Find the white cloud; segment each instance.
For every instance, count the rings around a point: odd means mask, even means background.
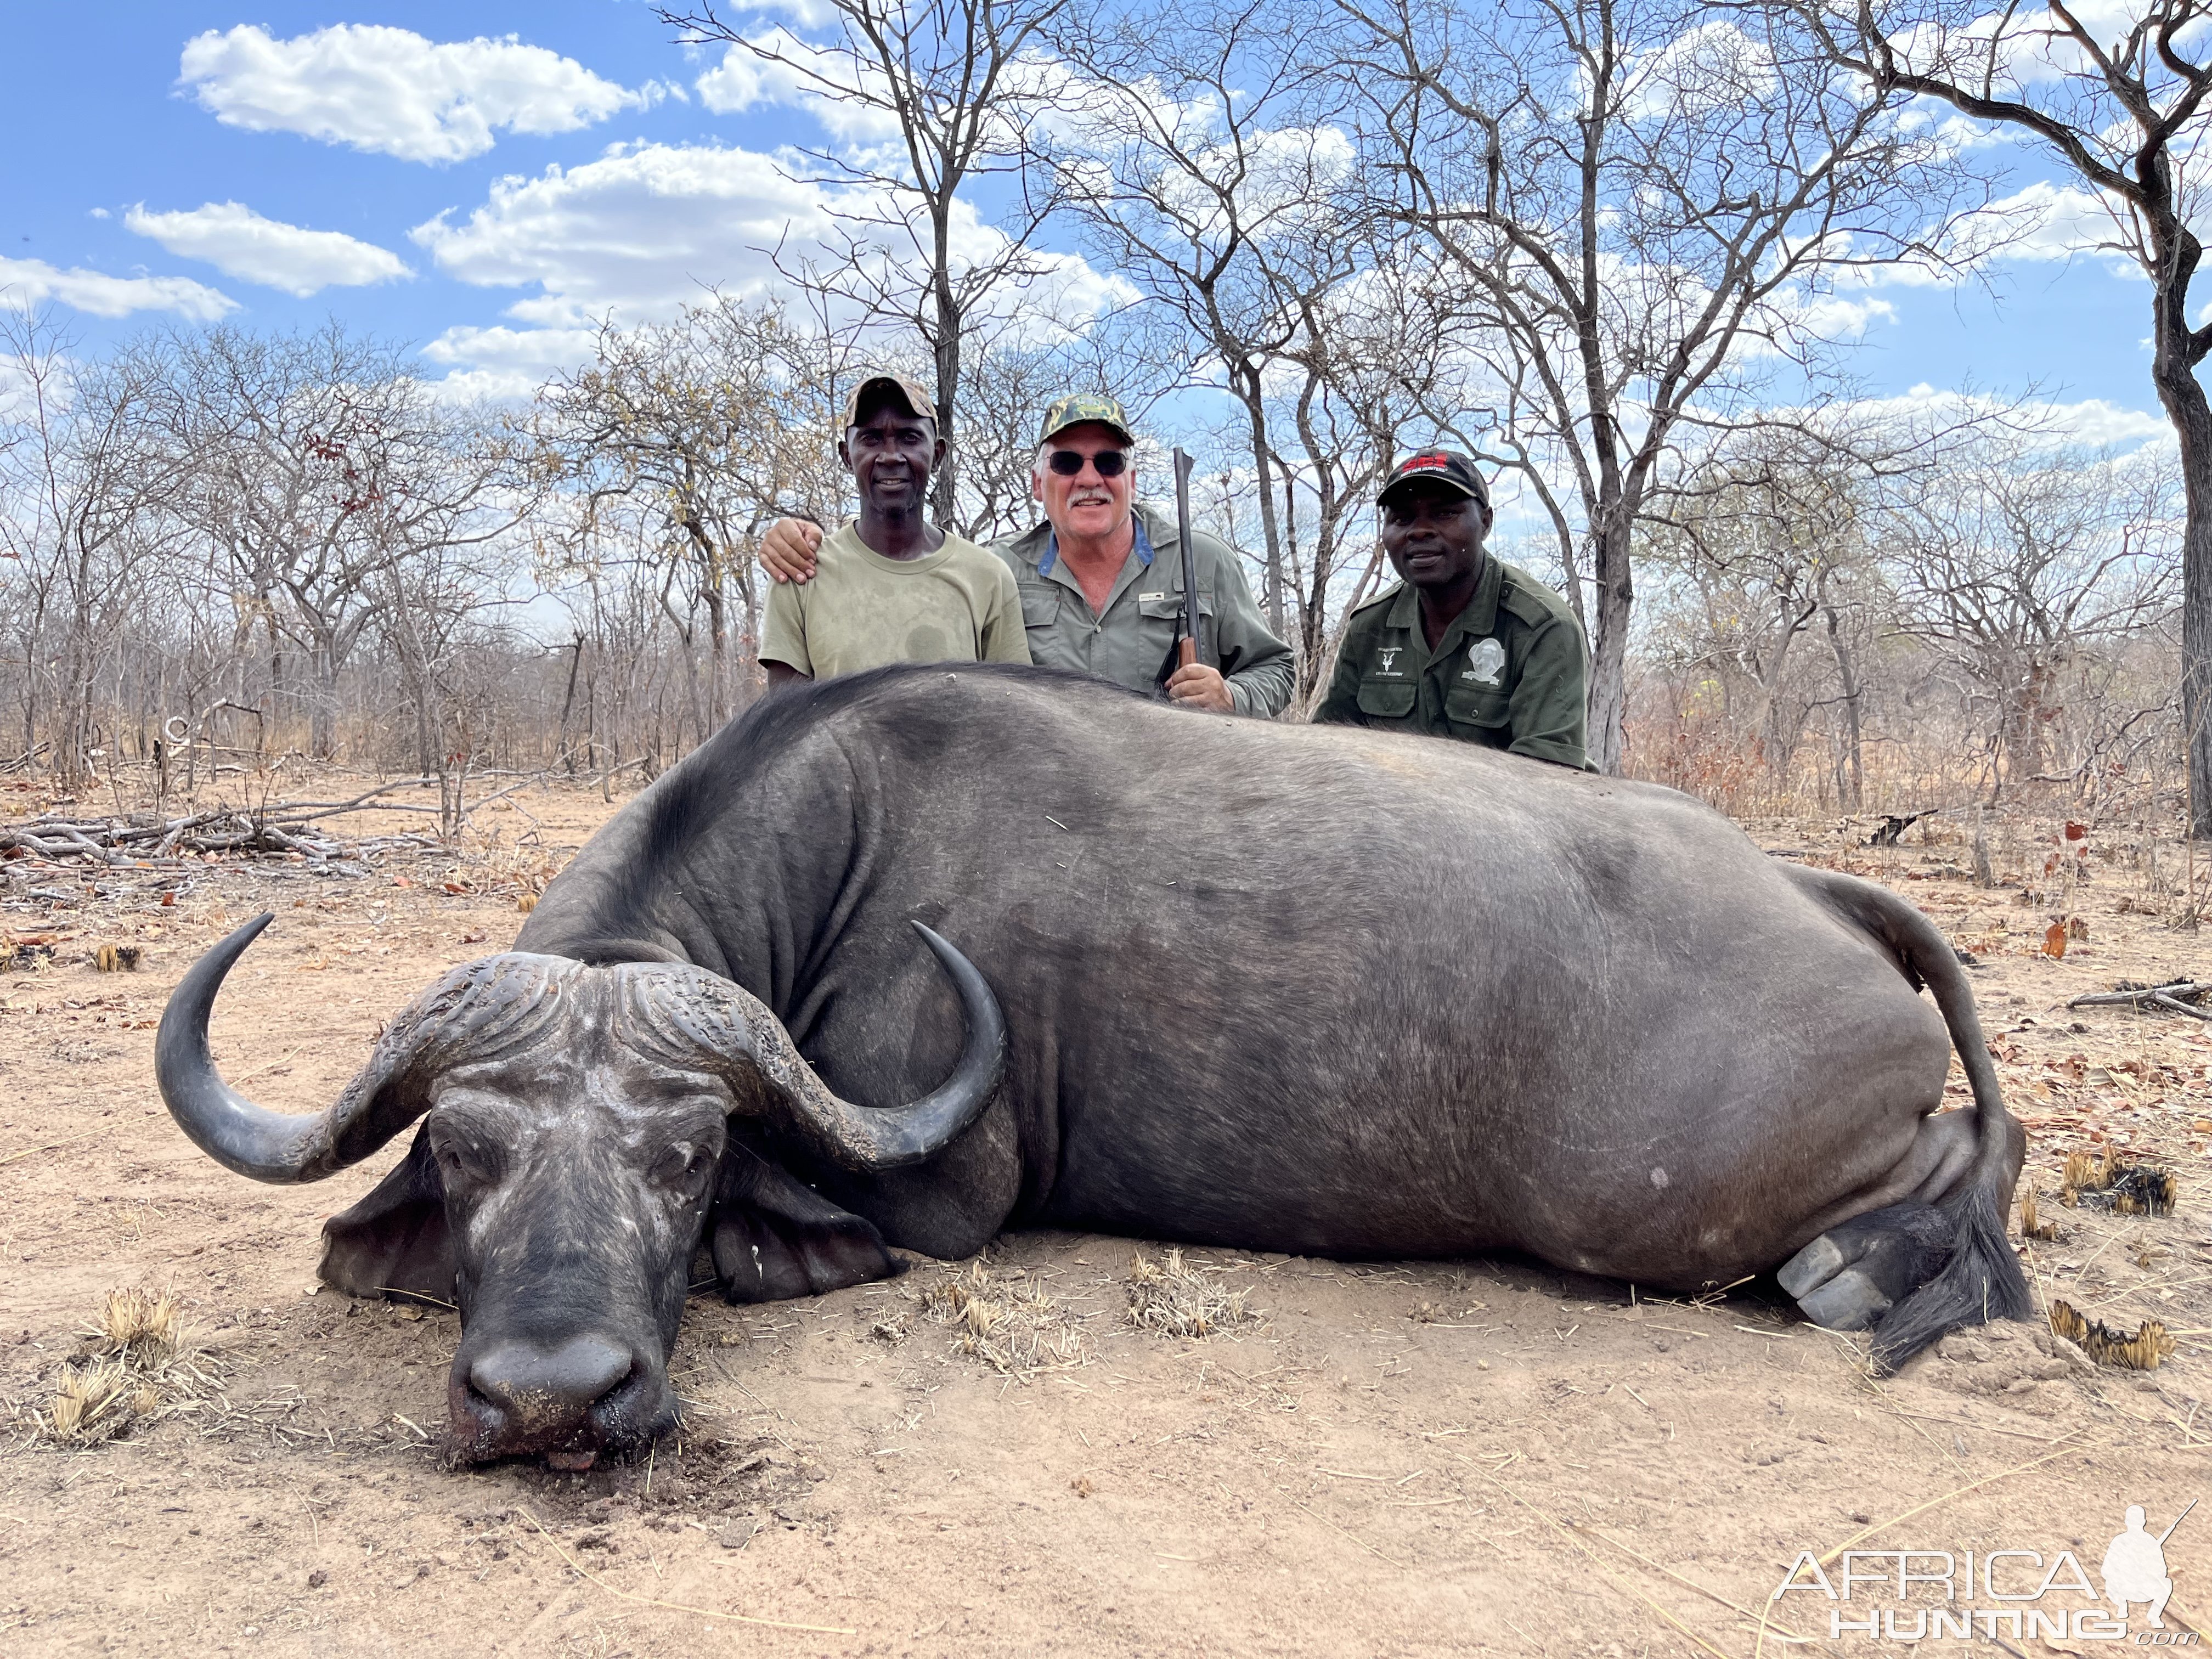
[[[241,24],[223,33],[210,31],[186,42],[179,78],[221,122],[258,131],[288,131],[415,161],[450,163],[492,149],[495,128],[538,136],[574,131],[654,100],[659,88],[633,91],[592,73],[574,60],[508,37],[438,44],[407,29],[339,23],[283,41],[258,26]]]
[[[2139,270],[2130,258],[2116,246],[2121,232],[2105,201],[2094,192],[2039,181],[1992,204],[1992,210],[2011,216],[2020,228],[2016,237],[2002,248],[2002,257],[2038,260],[2063,260],[2085,253],[2100,254]]]
[[[884,105],[883,76],[872,71],[855,81],[856,64],[843,53],[800,40],[781,27],[755,38],[759,46],[784,61],[766,61],[744,46],[730,46],[720,64],[701,76],[695,84],[706,107],[717,113],[738,114],[762,105],[807,108],[833,137],[848,143],[880,142],[899,135],[898,119]],[[875,94],[870,98],[854,94],[864,85]]]
[[[537,177],[510,176],[495,182],[486,203],[459,222],[443,213],[410,233],[446,274],[479,287],[540,285],[541,294],[519,302],[509,313],[526,322],[568,326],[611,309],[628,321],[666,315],[712,284],[750,295],[776,279],[767,250],[787,240],[805,246],[830,228],[831,219],[821,189],[788,178],[770,157],[742,149],[655,144],[615,148],[599,159],[569,169],[555,165]]]
[[[735,148],[653,144],[613,147],[599,159],[569,169],[553,165],[537,177],[511,176],[495,183],[486,203],[459,222],[443,213],[410,233],[445,273],[473,285],[539,287],[508,309],[511,318],[543,326],[571,327],[610,312],[624,322],[665,317],[711,286],[747,298],[783,285],[771,252],[781,246],[787,260],[830,258],[823,243],[847,233],[872,245],[888,269],[916,258],[893,223],[896,206],[878,196],[833,191],[790,175],[771,157]],[[1120,289],[1071,256],[1054,260],[1053,308],[1064,318],[1087,317]],[[963,203],[956,207],[952,252],[956,265],[987,260],[1003,249],[1004,237]]]
[[[832,140],[856,152],[847,158],[893,172],[909,165],[886,79],[880,70],[834,46],[814,44],[776,27],[750,37],[750,46],[734,45],[694,83],[706,107],[718,113],[738,114],[766,106],[808,112]],[[1125,90],[1083,81],[1061,60],[1033,52],[1007,63],[1000,71],[994,112],[985,128],[985,149],[996,155],[1013,152],[1025,127],[1066,131],[1085,116],[1110,111],[1118,99],[1141,98],[1152,112],[1174,101],[1154,83]]]
[[[1953,288],[1971,275],[2009,260],[2061,261],[2087,255],[2101,260],[2112,276],[2140,278],[2140,267],[2121,246],[2123,232],[2104,200],[2092,191],[2039,180],[1990,204],[1953,240],[1949,264],[1919,258],[1885,263],[1874,246],[1844,237],[1831,238],[1832,277],[1838,288]]]
[[[1853,415],[1873,416],[1906,430],[1916,419],[1933,424],[1955,422],[1977,414],[2032,420],[2039,430],[2088,446],[2122,448],[2145,442],[2173,442],[2172,423],[2158,410],[2132,409],[2097,398],[2069,403],[2047,401],[2024,405],[1986,395],[1942,390],[1923,382],[1899,397],[1858,400],[1844,407]]]
[[[1781,80],[1771,49],[1727,21],[1697,24],[1668,43],[1636,57],[1630,67],[1622,104],[1631,118],[1650,121],[1696,119],[1756,104],[1771,94]]]
[[[450,371],[442,380],[428,383],[441,396],[508,403],[526,402],[556,372],[574,369],[591,359],[596,342],[595,331],[587,328],[537,328],[455,326],[422,348],[420,356],[432,362],[447,366]]]
[[[0,420],[30,413],[35,383],[33,377],[19,361],[0,359]],[[53,388],[58,396],[64,393],[65,381]]]
[[[787,291],[774,252],[780,247],[786,264],[811,258],[830,278],[848,270],[840,236],[852,235],[874,276],[895,279],[902,267],[920,275],[920,264],[896,223],[895,204],[878,196],[833,191],[789,175],[774,158],[732,147],[616,145],[593,162],[500,179],[466,219],[443,213],[410,233],[446,276],[480,287],[528,289],[505,310],[514,326],[452,329],[424,351],[429,360],[454,366],[453,380],[489,396],[513,397],[588,356],[591,325],[605,317],[624,325],[666,319],[712,289],[741,300]],[[1023,287],[1000,289],[994,307],[1021,319],[1016,333],[1024,340],[1080,328],[1109,305],[1128,303],[1133,291],[1073,255],[1041,255],[1048,269]],[[956,205],[952,246],[956,265],[994,258],[1006,240],[963,203]]]
[[[0,302],[24,307],[53,301],[93,315],[112,319],[147,311],[172,312],[195,321],[213,321],[238,308],[237,303],[216,289],[181,276],[115,276],[82,268],[59,269],[43,260],[0,258]]]
[[[148,212],[142,204],[133,205],[124,216],[127,229],[152,240],[172,253],[210,263],[228,275],[306,298],[327,287],[366,286],[411,275],[400,258],[385,249],[341,233],[313,230],[263,217],[240,203],[208,203],[191,211]]]

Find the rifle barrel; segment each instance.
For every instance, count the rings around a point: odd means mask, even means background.
[[[2197,1504],[2197,1499],[2192,1498],[2168,1528],[2160,1534],[2158,1542],[2162,1546]]]
[[[1194,463],[1179,446],[1173,451],[1178,544],[1182,573],[1183,602],[1178,643],[1179,666],[1187,666],[1197,662],[1200,617],[1189,502],[1188,485]]]

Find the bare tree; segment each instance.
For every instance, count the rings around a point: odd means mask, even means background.
[[[738,673],[750,673],[757,649],[761,602],[750,557],[757,536],[772,519],[789,511],[830,517],[842,498],[832,454],[832,411],[803,368],[814,355],[809,337],[793,330],[779,310],[716,296],[664,325],[599,329],[594,361],[550,382],[518,431],[532,475],[560,495],[566,515],[547,524],[546,562],[555,569],[595,562],[606,538],[654,545],[664,609],[685,639],[702,618],[709,653],[707,684],[693,702],[702,738],[732,713]]]
[[[1724,698],[1741,682],[1753,692],[1753,706],[1741,721],[1753,734],[1758,757],[1778,783],[1786,783],[1814,708],[1830,704],[1839,710],[1838,793],[1847,809],[1856,808],[1863,775],[1858,630],[1847,625],[1848,612],[1877,584],[1863,522],[1874,482],[1857,468],[1838,465],[1832,444],[1777,428],[1752,432],[1706,458],[1683,477],[1666,523],[1653,526],[1648,542],[1652,562],[1680,578],[1691,601],[1686,617],[1657,641],[1660,653],[1708,667],[1718,676]]]
[[[2087,12],[2061,0],[2032,9],[1974,0],[1864,0],[1844,10],[1804,0],[1791,8],[1830,55],[1880,97],[1911,94],[1942,100],[1971,118],[2029,133],[2099,198],[2113,219],[2109,250],[2132,258],[2151,281],[2152,380],[2178,438],[2187,513],[2182,546],[2182,699],[2191,792],[2190,834],[2212,837],[2212,404],[2197,371],[2212,349],[2212,324],[2192,317],[2191,289],[2203,252],[2191,222],[2203,205],[2186,167],[2206,138],[2212,80],[2204,26],[2212,11],[2202,0],[2147,0],[2120,13]]]
[[[1434,0],[1338,0],[1352,76],[1368,97],[1362,139],[1382,211],[1423,238],[1462,280],[1470,322],[1530,476],[1571,497],[1594,598],[1591,754],[1608,771],[1621,767],[1635,533],[1667,481],[1682,428],[1749,418],[1762,365],[1814,371],[1850,321],[1836,290],[1866,267],[1901,260],[1946,265],[1960,258],[1965,214],[1989,198],[1942,134],[1900,117],[1901,94],[1839,82],[1814,34],[1784,11],[1716,13],[1692,0],[1515,0],[1474,11]]]
[[[1300,702],[1308,707],[1327,684],[1332,635],[1359,592],[1344,586],[1356,564],[1370,583],[1383,568],[1372,513],[1373,494],[1396,459],[1409,428],[1426,439],[1435,431],[1433,410],[1457,400],[1446,391],[1455,380],[1456,349],[1450,318],[1439,313],[1420,270],[1383,249],[1373,251],[1357,276],[1325,291],[1299,294],[1300,334],[1284,349],[1270,380],[1275,465],[1285,490],[1283,556],[1295,611],[1291,635],[1298,659]]]
[[[169,465],[190,480],[178,509],[222,555],[243,628],[266,635],[276,695],[307,705],[310,751],[320,757],[335,753],[339,678],[373,620],[393,566],[444,548],[486,541],[510,524],[520,503],[495,495],[501,470],[495,457],[470,444],[475,417],[439,401],[413,374],[397,346],[353,335],[334,322],[313,332],[260,336],[227,327],[165,337],[172,368],[164,402]]]
[[[2087,647],[2127,640],[2172,611],[2176,583],[2172,549],[2178,525],[2164,457],[2154,452],[2121,460],[2038,442],[2032,434],[1993,433],[1942,471],[1920,479],[1883,512],[1880,538],[1899,599],[1897,628],[1941,648],[1986,701],[2006,780],[2017,787],[2045,772],[2051,727],[2064,713],[2058,690],[2063,675]]]
[[[1352,160],[1349,141],[1329,124],[1343,88],[1326,73],[1326,60],[1302,51],[1297,30],[1310,15],[1258,0],[1218,9],[1153,6],[1085,34],[1063,30],[1062,47],[1079,76],[1080,97],[1030,135],[1036,152],[1051,167],[1090,246],[1145,293],[1157,323],[1183,337],[1192,382],[1220,384],[1237,403],[1245,427],[1264,552],[1261,599],[1272,626],[1285,629],[1284,532],[1278,501],[1280,441],[1270,428],[1270,372],[1300,349],[1309,367],[1330,360],[1316,332],[1333,292],[1357,271],[1363,243],[1345,211],[1344,183]]]
[[[787,272],[818,293],[855,307],[866,321],[897,323],[922,340],[934,367],[939,434],[957,447],[964,355],[975,331],[1018,290],[1054,272],[1059,263],[1030,246],[1054,204],[1025,167],[1022,135],[1054,99],[1058,74],[1040,50],[1044,33],[1071,0],[827,0],[841,31],[833,43],[812,47],[781,30],[746,34],[709,4],[694,10],[655,8],[687,44],[725,42],[835,105],[879,118],[891,146],[800,150],[820,171],[811,181],[835,187],[830,208],[837,229],[821,261],[799,258]],[[941,523],[958,522],[958,448],[934,481],[933,511]],[[971,197],[980,186],[1008,198],[1007,227],[996,230],[977,220]]]
[[[64,786],[75,787],[90,775],[97,739],[96,681],[129,637],[126,625],[143,592],[149,568],[176,544],[183,526],[176,511],[185,478],[181,461],[160,441],[157,413],[167,363],[156,342],[118,350],[103,360],[82,360],[41,314],[0,307],[0,348],[13,386],[0,457],[0,561],[22,653],[21,728],[27,754],[38,753],[41,729],[51,722],[53,771]]]

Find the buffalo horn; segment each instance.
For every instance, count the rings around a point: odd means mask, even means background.
[[[370,1155],[428,1110],[436,1063],[460,1051],[522,1036],[582,965],[514,951],[483,958],[447,974],[389,1025],[367,1063],[331,1109],[312,1115],[276,1113],[259,1107],[226,1085],[214,1065],[207,1038],[213,1002],[229,969],[273,917],[265,912],[229,934],[192,965],[168,1000],[155,1040],[155,1066],[159,1089],[173,1117],[200,1150],[237,1173],[264,1182],[286,1183],[319,1180]]]
[[[731,1082],[743,1108],[749,1081],[766,1088],[771,1115],[782,1118],[845,1168],[866,1173],[909,1166],[932,1158],[975,1120],[997,1085],[1004,1068],[1007,1033],[997,1000],[981,973],[959,951],[927,926],[913,923],[953,982],[963,1011],[967,1035],[962,1055],[943,1085],[921,1099],[894,1108],[871,1109],[842,1100],[825,1086],[798,1051],[782,1024],[768,1008],[732,983],[696,969],[655,966],[636,970],[649,976],[647,995],[681,1039],[710,1058]]]

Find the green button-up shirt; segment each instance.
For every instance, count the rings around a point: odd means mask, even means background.
[[[1049,523],[990,546],[1012,568],[1020,596],[1030,659],[1036,664],[1091,673],[1149,695],[1153,692],[1175,640],[1183,589],[1180,549],[1173,520],[1140,504],[1134,508],[1139,532],[1101,611],[1094,612],[1077,580],[1059,558]],[[1290,647],[1269,631],[1235,551],[1215,537],[1197,531],[1192,541],[1200,617],[1200,659],[1220,669],[1237,713],[1269,718],[1287,706],[1293,692],[1294,668]]]
[[[1459,738],[1585,770],[1587,650],[1580,628],[1562,596],[1510,564],[1486,554],[1483,574],[1468,606],[1448,625],[1433,654],[1428,648],[1416,589],[1401,583],[1361,607],[1350,618],[1328,696],[1312,717],[1316,722],[1352,724]]]

